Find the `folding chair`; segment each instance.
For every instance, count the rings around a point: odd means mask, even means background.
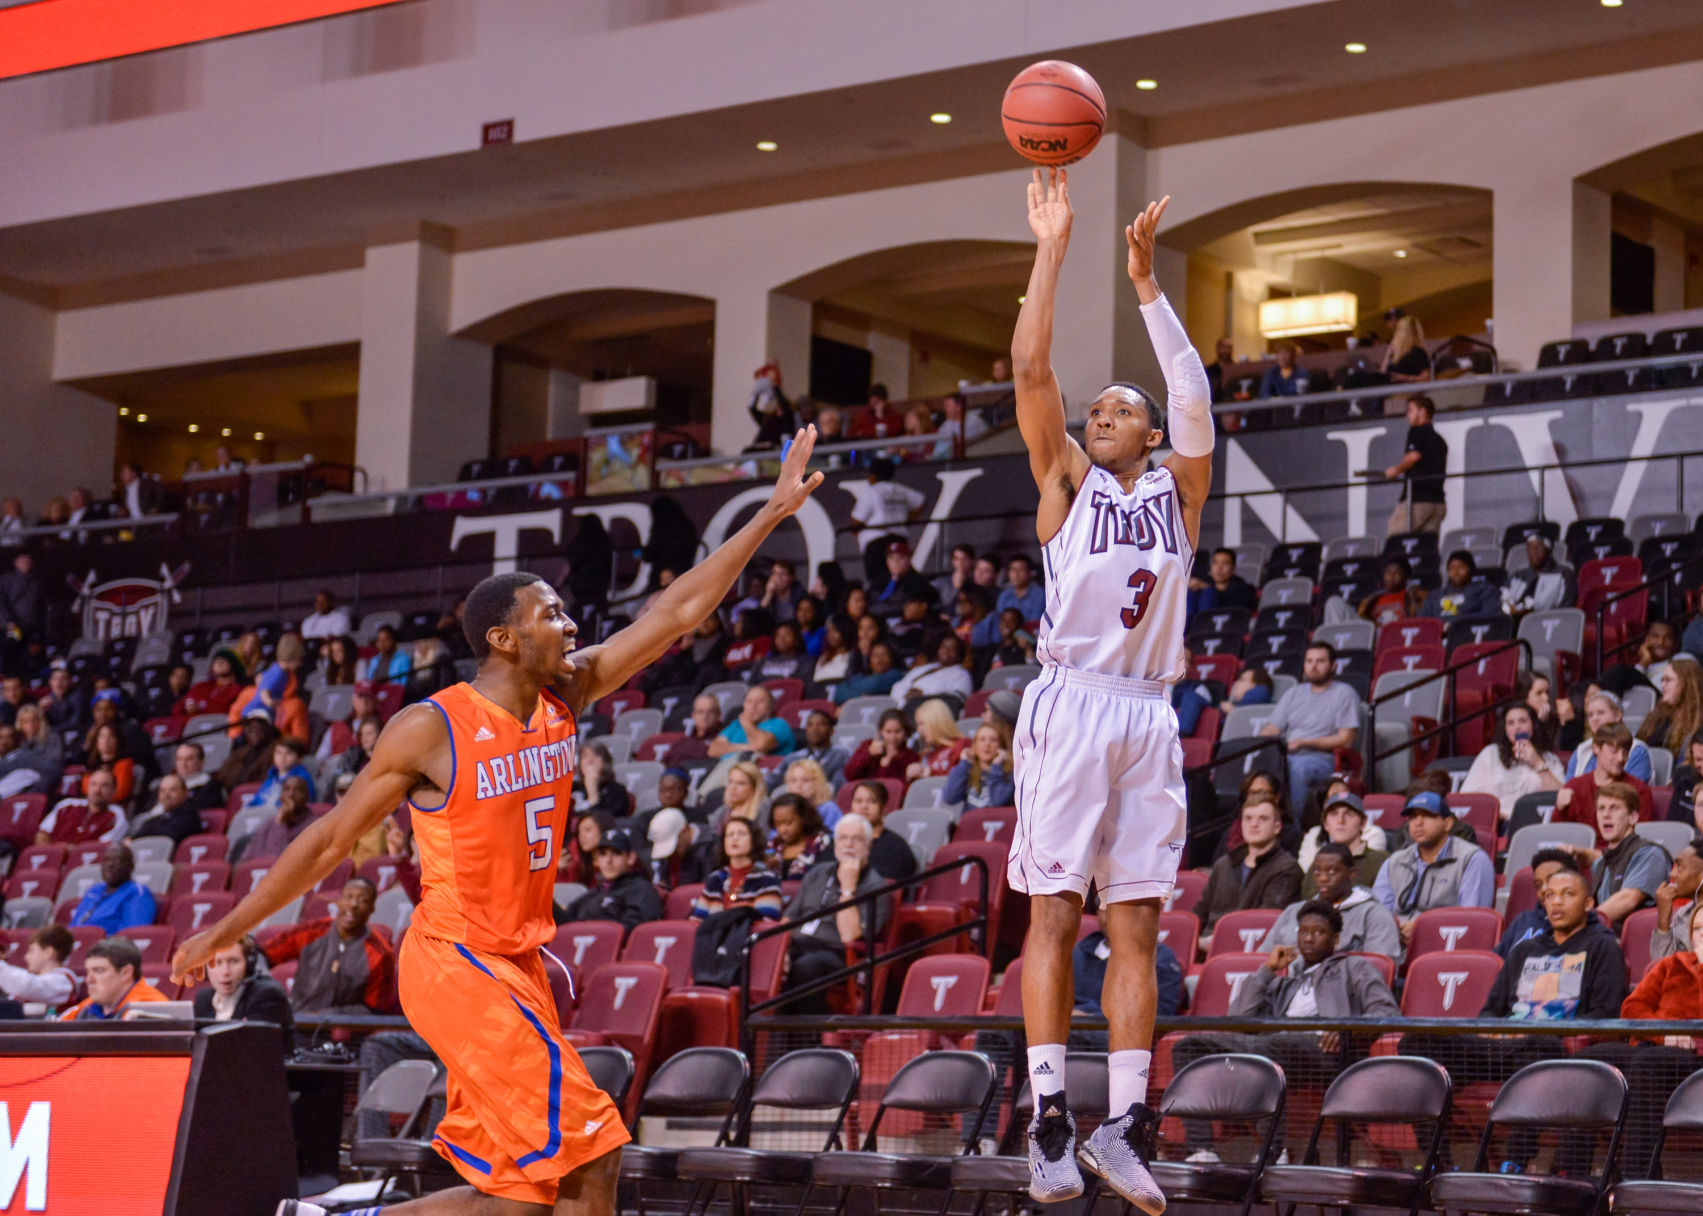
[[[973,1154],[951,1158],[948,1198],[941,1211],[948,1211],[959,1192],[977,1196],[971,1216],[980,1216],[989,1195],[1005,1195],[1012,1201],[1027,1197],[1031,1178],[1027,1155],[1015,1155],[1033,1111],[1033,1097],[1026,1079],[1017,1095],[1007,1130],[999,1146],[1000,1155]],[[1089,1125],[1105,1120],[1109,1106],[1107,1060],[1105,1053],[1075,1051],[1066,1054],[1065,1089],[1078,1124],[1079,1137],[1085,1135]],[[1008,973],[1007,983],[1017,979]]]
[[[1224,1054],[1197,1059],[1178,1072],[1164,1089],[1159,1112],[1162,1118],[1200,1118],[1232,1123],[1267,1124],[1259,1155],[1251,1162],[1198,1163],[1156,1160],[1150,1163],[1150,1173],[1168,1200],[1225,1204],[1240,1203],[1242,1216],[1247,1216],[1259,1191],[1258,1183],[1266,1163],[1270,1161],[1286,1098],[1286,1080],[1281,1067],[1265,1057],[1246,1054]]]
[[[645,1089],[636,1115],[641,1124],[644,1118],[723,1116],[713,1145],[726,1145],[736,1112],[750,1085],[750,1068],[745,1056],[736,1049],[725,1047],[693,1047],[676,1054],[660,1066]],[[680,1148],[649,1146],[633,1142],[622,1148],[621,1177],[635,1183],[637,1212],[644,1213],[644,1181],[675,1179]]]
[[[1649,1179],[1624,1181],[1615,1186],[1609,1196],[1610,1216],[1633,1216],[1639,1212],[1655,1216],[1692,1216],[1703,1209],[1703,1183],[1662,1180],[1663,1151],[1668,1131],[1703,1132],[1703,1073],[1694,1073],[1676,1088],[1667,1103],[1649,1167]]]

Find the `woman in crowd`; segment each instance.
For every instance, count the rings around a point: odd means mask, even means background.
[[[1691,735],[1683,754],[1675,758],[1680,762],[1673,775],[1673,790],[1668,809],[1668,819],[1691,825],[1699,834],[1703,834],[1703,824],[1698,821],[1698,812],[1703,810],[1699,805],[1699,794],[1703,792],[1703,729]]]
[[[984,587],[967,585],[959,589],[956,598],[953,626],[956,633],[970,651],[993,645],[996,637],[997,622],[990,620],[995,600]]]
[[[328,639],[322,648],[318,661],[318,667],[325,684],[329,686],[339,686],[352,685],[359,680],[359,647],[352,638],[346,635],[339,635]]]
[[[247,683],[247,669],[234,649],[222,647],[214,651],[209,662],[208,679],[193,683],[171,712],[176,716],[189,717],[204,713],[227,713]]]
[[[991,718],[978,726],[968,752],[951,769],[942,797],[943,804],[964,804],[968,808],[1013,805],[1015,792],[1009,734],[1001,720]]]
[[[614,819],[623,818],[630,813],[630,793],[615,777],[613,757],[606,744],[599,740],[592,740],[579,746],[578,763],[571,788],[575,813],[602,812]]]
[[[806,800],[816,809],[819,818],[825,826],[831,826],[841,813],[834,798],[834,790],[821,764],[816,759],[804,758],[789,763],[785,776],[785,788],[788,793]]]
[[[375,683],[394,681],[401,682],[406,680],[410,667],[409,654],[400,650],[395,629],[388,625],[381,625],[376,631],[373,642],[376,653],[366,664],[362,677]]]
[[[335,794],[339,797],[345,792],[356,776],[369,762],[383,725],[382,721],[375,715],[369,715],[361,720],[357,727],[355,744],[337,756],[332,770]]]
[[[1643,722],[1636,736],[1651,746],[1664,747],[1678,755],[1683,751],[1685,743],[1703,726],[1703,666],[1687,654],[1675,655],[1661,674],[1658,703]]]
[[[860,621],[868,614],[869,600],[869,592],[859,584],[848,588],[844,594],[841,610],[855,621]]]
[[[877,641],[869,649],[867,667],[862,673],[844,679],[834,688],[833,699],[836,704],[842,704],[860,695],[887,695],[904,675],[899,667],[892,644],[886,641]]]
[[[828,619],[822,631],[822,640],[817,660],[812,673],[812,681],[823,690],[830,690],[845,678],[862,673],[861,657],[854,644],[857,627],[850,618],[836,613]]]
[[[1016,608],[1006,608],[999,614],[998,621],[999,636],[992,662],[993,667],[1033,664],[1035,660],[1035,638],[1027,629],[1020,610]]]
[[[826,618],[821,600],[813,594],[807,593],[800,598],[794,612],[795,620],[806,654],[815,659],[820,655],[824,639]]]
[[[930,698],[918,705],[914,712],[919,759],[907,769],[906,780],[948,775],[971,743],[959,730],[954,715],[945,703],[937,698]]]
[[[598,877],[594,862],[595,850],[607,834],[615,830],[614,817],[603,811],[589,811],[577,816],[567,847],[562,850],[558,868],[558,882],[576,882],[589,888],[597,883]]]
[[[758,829],[750,820],[731,816],[722,824],[712,871],[706,876],[702,892],[694,899],[691,911],[693,918],[702,919],[733,908],[752,908],[765,920],[779,919],[782,903],[781,877],[766,865]]]
[[[728,770],[723,791],[723,804],[711,815],[710,824],[712,832],[719,833],[721,826],[728,818],[743,818],[758,824],[763,831],[768,831],[769,803],[762,771],[756,763],[747,760],[736,763]]]
[[[18,707],[14,723],[19,745],[0,761],[4,774],[0,778],[6,796],[27,792],[56,794],[63,767],[63,744],[60,738],[48,725],[40,707],[31,702]]]
[[[1228,698],[1220,704],[1220,711],[1227,715],[1233,707],[1244,705],[1258,705],[1271,703],[1274,695],[1274,683],[1268,671],[1258,664],[1250,664],[1239,671],[1228,691]]]
[[[909,730],[905,716],[900,710],[886,710],[880,715],[876,735],[860,743],[846,763],[845,778],[850,781],[878,778],[906,783],[908,769],[920,759],[908,746]]]
[[[410,668],[403,701],[409,705],[422,701],[457,682],[458,676],[446,645],[436,635],[418,639],[411,647]]]
[[[136,792],[136,767],[134,761],[123,754],[122,738],[116,726],[111,723],[104,723],[93,728],[84,760],[85,773],[81,785],[83,794],[87,796],[89,776],[94,772],[104,770],[112,773],[116,785],[115,800],[128,803]]]
[[[267,665],[262,642],[257,632],[247,631],[242,634],[231,644],[231,648],[238,658],[238,664],[243,671],[251,674],[263,671]]]
[[[1386,350],[1381,369],[1393,383],[1411,383],[1428,381],[1432,378],[1430,356],[1423,346],[1424,338],[1422,329],[1416,317],[1404,315],[1398,319],[1389,345]]]
[[[1486,746],[1475,759],[1461,787],[1461,792],[1490,794],[1499,800],[1501,820],[1506,821],[1512,816],[1515,804],[1520,797],[1534,793],[1559,790],[1564,783],[1564,769],[1559,759],[1536,742],[1536,722],[1530,706],[1522,702],[1510,705],[1502,713],[1494,741]]]
[[[758,683],[772,679],[808,679],[814,669],[814,664],[805,650],[800,630],[795,623],[786,620],[775,627],[772,644],[768,654],[750,665],[747,682]]]
[[[1522,673],[1516,682],[1515,692],[1531,711],[1533,722],[1533,738],[1542,750],[1554,750],[1561,726],[1552,691],[1553,686],[1549,677],[1540,673]]]
[[[806,796],[788,792],[774,798],[770,813],[773,830],[770,840],[770,850],[775,868],[783,881],[799,879],[818,862],[829,859],[832,853],[832,837],[817,806]]]
[[[908,438],[912,438],[932,435],[935,430],[933,415],[927,406],[918,404],[906,411],[903,421],[902,434]],[[932,447],[927,444],[904,448],[902,458],[905,463],[920,463],[930,459]]]

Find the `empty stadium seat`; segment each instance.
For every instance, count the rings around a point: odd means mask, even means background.
[[[884,819],[884,828],[905,840],[917,857],[919,866],[926,866],[936,850],[948,841],[953,833],[954,816],[950,809],[909,808],[895,811]]]
[[[1014,836],[1016,820],[1016,811],[1014,807],[985,807],[969,809],[959,820],[954,831],[954,838],[985,843],[998,843],[1009,847]]]
[[[186,939],[210,927],[229,912],[236,902],[236,897],[226,890],[179,896],[172,899],[166,920],[181,939]]]
[[[1408,951],[1410,961],[1434,952],[1469,951],[1494,951],[1502,933],[1502,918],[1494,909],[1462,906],[1432,909],[1421,913],[1415,920]]]
[[[663,967],[668,972],[670,990],[692,984],[692,953],[698,924],[697,920],[665,920],[640,924],[633,929],[620,954],[621,962],[651,962]]]
[[[581,921],[558,926],[549,948],[550,952],[580,975],[586,975],[604,964],[616,961],[619,956],[625,931],[622,925],[613,921]]]
[[[1255,973],[1266,960],[1267,955],[1254,953],[1221,953],[1209,957],[1201,966],[1190,1004],[1190,1014],[1201,1017],[1228,1016],[1230,1004],[1247,978]]]
[[[1214,925],[1208,959],[1225,954],[1252,953],[1256,951],[1281,913],[1274,909],[1240,909],[1223,914]]]
[[[179,864],[194,864],[206,861],[223,861],[228,851],[231,839],[222,833],[208,833],[189,836],[179,843],[173,857]]]
[[[1196,955],[1200,924],[1199,920],[1190,910],[1168,910],[1160,913],[1158,935],[1158,941],[1169,946],[1186,973],[1192,966]]]

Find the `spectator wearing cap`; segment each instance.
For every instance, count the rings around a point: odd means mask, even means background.
[[[1504,604],[1510,612],[1519,613],[1569,607],[1575,603],[1577,594],[1576,574],[1572,567],[1557,560],[1553,555],[1554,542],[1541,532],[1532,532],[1526,537],[1525,546],[1528,563],[1526,568],[1512,572],[1502,593]]]
[[[301,621],[299,632],[302,639],[325,639],[349,634],[352,626],[348,612],[337,606],[329,590],[323,589],[316,594],[314,601],[314,611]]]
[[[37,1017],[66,1006],[77,989],[77,977],[65,963],[75,948],[75,938],[63,925],[49,924],[34,930],[25,948],[23,967],[0,961],[0,993],[8,999],[22,1003],[24,1017]]]
[[[858,528],[857,543],[863,552],[866,587],[875,588],[884,582],[889,543],[903,538],[903,525],[921,518],[927,501],[923,493],[894,481],[895,465],[891,459],[879,457],[870,462],[866,482],[862,487],[849,480],[840,484],[841,488],[853,496],[855,501],[850,516],[851,522]]]
[[[90,947],[85,964],[85,983],[89,997],[59,1014],[59,1021],[120,1020],[129,1006],[140,1003],[164,1002],[167,997],[142,978],[142,958],[140,949],[129,939],[120,936],[105,938]]]
[[[1316,893],[1309,870],[1317,850],[1326,843],[1340,843],[1350,851],[1355,882],[1370,889],[1388,856],[1385,831],[1370,823],[1361,798],[1348,789],[1346,783],[1333,780],[1322,809],[1320,823],[1302,836],[1297,855],[1299,865],[1309,873],[1302,886],[1302,898],[1310,898]]]
[[[1025,623],[1039,620],[1045,609],[1045,591],[1035,578],[1034,562],[1028,555],[1019,553],[1011,557],[1007,564],[1007,585],[1000,591],[995,604],[996,613],[1014,608],[1019,611]]]
[[[99,771],[90,775],[85,797],[61,799],[39,825],[35,841],[37,845],[60,844],[72,846],[90,843],[94,841],[109,842],[122,840],[127,827],[127,817],[122,806],[115,801],[116,785],[111,772]]]
[[[201,714],[227,714],[246,684],[247,672],[235,651],[227,647],[221,647],[213,652],[209,663],[208,678],[193,684],[175,706],[173,712],[175,716],[189,717]]]
[[[1602,849],[1574,848],[1582,864],[1590,866],[1591,893],[1599,916],[1617,928],[1630,913],[1655,903],[1655,894],[1667,879],[1673,862],[1663,847],[1637,834],[1641,796],[1631,785],[1621,782],[1610,782],[1597,788],[1594,799],[1596,826]]]
[[[375,934],[368,925],[376,903],[377,887],[368,879],[354,876],[345,883],[337,899],[335,916],[300,923],[267,940],[262,948],[271,967],[295,960],[299,964],[289,998],[295,1013],[361,1014],[390,1012],[395,1004],[396,955],[388,940]]]
[[[1202,923],[1201,940],[1202,950],[1208,948],[1217,922],[1226,912],[1260,908],[1281,910],[1299,898],[1302,873],[1293,856],[1281,847],[1280,838],[1285,820],[1283,810],[1271,799],[1255,799],[1242,806],[1240,815],[1243,842],[1215,861],[1194,910]]]
[[[1478,579],[1475,559],[1470,551],[1462,549],[1449,554],[1445,569],[1445,582],[1427,595],[1419,611],[1418,616],[1448,620],[1496,615],[1502,610],[1499,590],[1487,580]]]
[[[759,684],[748,689],[744,696],[740,716],[724,727],[708,745],[708,754],[714,758],[737,752],[753,752],[764,755],[789,753],[795,749],[795,739],[790,725],[775,713],[774,695],[765,687]]]
[[[1493,907],[1495,891],[1494,867],[1488,855],[1478,846],[1452,835],[1457,819],[1441,794],[1423,790],[1408,797],[1402,812],[1412,843],[1390,855],[1375,880],[1374,891],[1381,903],[1397,917],[1404,949],[1409,943],[1414,922],[1420,913],[1433,909],[1464,906]]]
[[[645,830],[649,844],[649,869],[651,881],[656,885],[670,889],[687,883],[703,881],[695,846],[697,831],[679,808],[667,807],[654,811]]]
[[[937,602],[937,594],[931,583],[914,567],[912,550],[908,541],[901,538],[890,541],[884,559],[886,578],[872,582],[873,595],[868,611],[880,619],[903,618],[907,602],[918,602],[930,607]]]
[[[655,887],[640,867],[633,841],[627,832],[617,829],[605,834],[594,850],[593,859],[598,881],[558,918],[558,923],[598,920],[616,921],[629,931],[639,924],[660,919],[664,909]]]
[[[1599,726],[1592,736],[1593,766],[1565,783],[1557,795],[1551,821],[1576,822],[1598,827],[1597,803],[1599,795],[1612,784],[1623,784],[1635,790],[1639,801],[1638,814],[1647,822],[1655,819],[1654,795],[1649,785],[1629,773],[1629,756],[1635,738],[1622,720]],[[1599,831],[1598,844],[1605,844],[1606,840]],[[1520,825],[1510,822],[1510,833]]]
[[[1565,776],[1568,781],[1593,770],[1597,763],[1595,735],[1602,727],[1624,722],[1624,707],[1620,698],[1610,691],[1600,689],[1586,695],[1583,701],[1585,736],[1568,757]],[[1625,772],[1641,782],[1649,783],[1653,770],[1651,756],[1646,744],[1632,736],[1628,728],[1628,737],[1632,740],[1624,762]]]
[[[157,900],[148,888],[134,879],[135,858],[129,847],[121,842],[115,842],[105,847],[100,860],[101,880],[86,891],[72,913],[70,921],[71,926],[95,925],[109,936],[115,936],[126,928],[154,924]]]
[[[281,781],[274,815],[253,832],[233,843],[228,860],[234,865],[244,860],[279,856],[312,823],[311,794],[304,778],[293,774]]]
[[[1267,951],[1278,945],[1295,946],[1298,916],[1309,900],[1320,901],[1335,909],[1342,918],[1338,948],[1352,953],[1373,953],[1400,960],[1403,950],[1399,927],[1392,913],[1382,904],[1368,887],[1357,882],[1353,857],[1346,845],[1329,841],[1317,849],[1311,861],[1309,879],[1315,893],[1287,906],[1259,948]]]
[[[132,821],[126,835],[127,839],[151,837],[167,837],[174,845],[205,830],[200,810],[191,803],[189,791],[183,779],[174,771],[163,776],[158,783],[155,806]]]
[[[1650,934],[1650,958],[1659,959],[1676,953],[1694,951],[1697,939],[1694,930],[1695,917],[1703,897],[1703,837],[1694,837],[1674,858],[1667,880],[1656,892],[1657,921]]]
[[[834,719],[823,710],[812,710],[805,719],[803,746],[787,754],[788,766],[801,760],[813,760],[820,766],[827,781],[836,786],[843,782],[845,766],[850,757],[850,751],[833,743]]]
[[[939,639],[932,656],[919,652],[916,661],[892,688],[891,695],[896,705],[903,707],[933,696],[944,695],[955,697],[962,703],[974,692],[974,680],[964,664],[965,650],[962,640],[955,633],[947,633]]]

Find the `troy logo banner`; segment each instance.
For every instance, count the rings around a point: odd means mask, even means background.
[[[82,609],[83,638],[103,642],[122,637],[140,637],[166,628],[169,603],[181,603],[181,597],[175,590],[189,571],[187,562],[172,571],[162,563],[158,580],[142,578],[124,578],[97,585],[93,569],[84,580],[68,579],[78,598],[73,607]]]

